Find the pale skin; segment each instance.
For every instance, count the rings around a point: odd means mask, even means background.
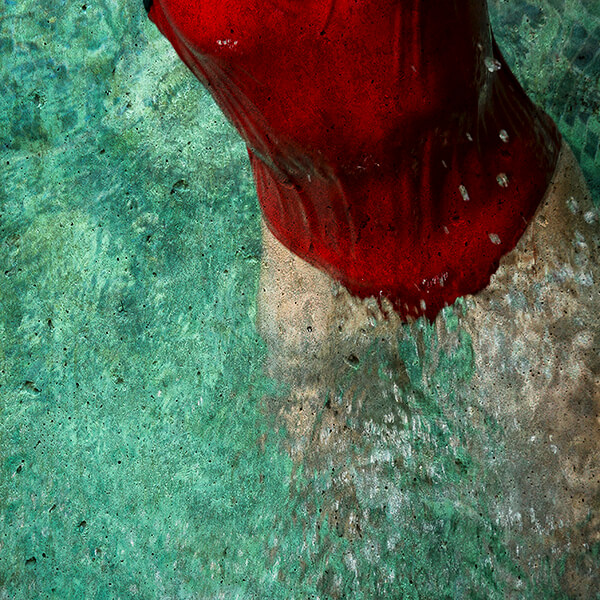
[[[497,444],[503,465],[489,467],[484,454],[495,447],[462,439],[466,450],[500,481],[497,496],[489,498],[491,520],[517,529],[523,523],[541,533],[524,554],[515,553],[526,567],[536,568],[536,559],[550,556],[555,548],[576,549],[600,540],[600,479],[597,457],[600,443],[600,361],[597,356],[600,345],[600,262],[598,256],[600,229],[582,174],[568,146],[564,143],[554,176],[545,196],[516,248],[506,255],[486,288],[457,302],[425,327],[423,318],[406,325],[393,310],[390,302],[356,298],[327,274],[288,251],[263,224],[263,258],[258,292],[257,327],[268,348],[266,371],[289,386],[289,396],[264,408],[275,412],[288,433],[289,450],[298,471],[325,470],[331,474],[332,491],[341,514],[323,504],[342,536],[350,540],[361,533],[360,501],[349,471],[359,472],[366,462],[390,461],[389,470],[403,469],[389,451],[374,459],[360,442],[384,421],[385,434],[394,439],[396,453],[412,452],[412,438],[402,435],[410,422],[417,436],[423,433],[409,411],[397,410],[420,382],[410,378],[397,343],[401,338],[416,347],[424,358],[420,377],[424,382],[436,370],[444,349],[469,346],[462,362],[469,365],[469,375],[452,381],[454,390],[421,395],[450,414],[454,395],[460,397],[475,431],[489,433],[485,420],[493,421],[503,436]],[[298,67],[294,56],[281,61],[283,81],[292,82],[315,67],[329,78],[337,66],[346,30],[333,19],[337,2],[311,3],[323,36],[330,25],[341,30],[330,69],[322,69],[321,56]],[[223,86],[221,101],[227,111],[234,113],[252,97],[234,98],[225,56],[235,57],[237,40],[230,39],[202,39],[220,60],[205,65]],[[254,125],[237,124],[252,148],[256,137],[256,154],[270,156],[270,150],[262,151],[262,137],[271,127],[285,148],[285,134],[295,137],[294,120],[278,133],[277,118],[286,115],[285,103],[272,124],[266,117],[258,136]],[[567,564],[562,584],[569,591],[588,598],[600,583]],[[370,141],[371,133],[363,127],[362,113],[352,109],[345,134],[363,131],[356,144]],[[409,62],[401,73],[400,46],[394,43],[394,71],[406,81],[419,71]],[[359,369],[350,390],[338,394],[339,382],[352,369]],[[378,343],[391,375],[381,384],[379,354],[371,352]],[[363,80],[363,69],[357,69],[345,100],[349,102]],[[434,88],[426,89],[416,107],[426,116]],[[425,25],[411,29],[422,37],[438,57],[439,40],[427,40]],[[472,19],[484,19],[485,1],[473,2]],[[423,11],[410,9],[411,18],[433,14],[433,3],[423,3]],[[186,44],[176,44],[191,65],[198,61]],[[269,55],[267,74],[257,68],[266,85],[276,71]],[[485,19],[485,44],[476,44],[481,52],[490,53],[489,27]],[[409,55],[427,62],[416,38]],[[487,55],[487,73],[495,73],[503,66]],[[280,101],[287,103],[297,95],[293,85]],[[285,24],[285,8],[266,12],[282,18],[278,23]],[[246,89],[256,75],[242,69]],[[501,172],[496,180],[504,189],[511,181]],[[331,89],[340,92],[347,88],[341,79]],[[317,118],[327,121],[326,101]],[[196,74],[205,81],[204,59]],[[213,12],[219,23],[226,10]],[[263,22],[250,20],[260,33]],[[462,197],[467,202],[466,187],[460,186]],[[399,520],[408,516],[398,510]],[[479,115],[485,124],[486,110]],[[429,85],[426,77],[418,85]]]
[[[479,406],[504,424],[506,440],[522,458],[506,476],[521,485],[520,500],[513,506],[498,506],[498,511],[533,511],[540,523],[563,523],[562,527],[548,527],[548,547],[566,524],[574,524],[588,518],[579,543],[590,544],[600,540],[600,306],[600,224],[583,176],[569,146],[564,141],[557,167],[545,196],[517,247],[505,256],[486,289],[467,297],[459,313],[459,327],[471,336],[476,371],[467,391],[476,413]],[[376,336],[383,338],[411,334],[389,307],[385,318],[374,299],[358,300],[328,275],[288,251],[263,224],[263,259],[258,292],[257,326],[269,349],[268,373],[291,384],[291,397],[280,413],[293,439],[290,450],[299,463],[309,453],[332,452],[331,441],[315,444],[314,415],[325,391],[346,368],[361,357]],[[570,573],[568,566],[563,584],[586,597],[599,582]],[[456,333],[447,333],[442,314],[433,323],[441,344],[450,343]],[[332,413],[325,420],[327,426],[340,431],[335,443],[345,445],[340,418]]]

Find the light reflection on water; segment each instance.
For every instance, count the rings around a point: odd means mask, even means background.
[[[559,319],[551,336],[532,331],[528,342],[508,335],[512,327],[487,324],[482,334],[464,326],[469,300],[447,309],[436,327],[420,322],[372,339],[364,350],[345,361],[325,387],[297,389],[292,402],[289,387],[263,375],[266,347],[255,330],[255,297],[260,264],[260,226],[255,195],[243,145],[147,20],[140,5],[109,2],[67,6],[52,0],[42,8],[7,2],[0,23],[1,67],[11,92],[3,97],[0,133],[2,155],[0,377],[2,403],[0,505],[0,598],[261,598],[350,597],[557,598],[563,564],[587,577],[598,564],[597,541],[567,531],[556,490],[532,508],[536,475],[552,466],[551,478],[560,476],[586,501],[580,480],[596,468],[592,462],[552,450],[566,444],[564,432],[548,432],[568,414],[569,396],[553,411],[522,412],[519,392],[531,370],[555,385],[587,386],[594,357],[595,337]],[[560,125],[592,185],[598,185],[599,17],[596,8],[572,1],[490,3],[498,41],[526,87]],[[488,360],[514,389],[500,405],[492,381],[482,381],[477,361]],[[529,301],[516,291],[506,298],[526,322]],[[571,310],[572,298],[553,295],[556,311]],[[548,306],[541,282],[535,290],[534,307]],[[526,414],[532,414],[531,435],[519,439]],[[580,275],[563,268],[552,276],[562,282]],[[570,439],[571,448],[585,446],[585,432]],[[561,360],[574,368],[558,378]]]

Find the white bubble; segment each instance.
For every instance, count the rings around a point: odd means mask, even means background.
[[[501,240],[499,236],[495,233],[490,233],[489,236],[490,241],[494,244],[496,245],[500,245],[501,244]]]
[[[221,46],[233,47],[237,46],[239,42],[236,40],[228,39],[224,39],[222,40],[216,40],[216,43]]]
[[[505,173],[501,173],[499,174],[498,174],[496,179],[498,184],[499,185],[504,188],[508,187],[508,185],[509,181],[507,176]]]
[[[503,143],[508,143],[509,139],[509,136],[506,130],[505,129],[501,129],[499,133],[499,136]]]
[[[465,186],[463,185],[459,185],[459,190],[462,197],[464,201],[469,201],[470,199],[468,192]]]
[[[485,65],[486,67],[489,72],[495,72],[500,70],[501,68],[501,63],[496,59],[492,57],[487,57],[484,59]]]
[[[567,201],[568,206],[571,212],[575,213],[579,210],[579,206],[577,202],[573,196],[571,196]]]
[[[588,224],[592,224],[597,220],[597,216],[595,212],[590,210],[591,211],[587,211],[584,215],[584,219]]]

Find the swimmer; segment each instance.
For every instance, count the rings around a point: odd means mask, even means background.
[[[263,216],[263,262],[259,284],[257,325],[269,348],[269,373],[290,383],[297,407],[284,409],[290,429],[296,428],[296,460],[305,460],[313,418],[299,416],[298,407],[321,403],[323,389],[333,389],[337,375],[362,358],[375,337],[392,340],[424,319],[433,324],[441,341],[453,338],[444,325],[444,310],[460,297],[459,327],[471,336],[475,367],[469,394],[507,426],[506,439],[540,467],[520,510],[553,511],[557,521],[574,524],[587,520],[584,544],[600,541],[599,517],[600,375],[599,225],[586,184],[571,151],[552,121],[531,102],[512,74],[493,38],[485,1],[366,0],[292,3],[270,0],[205,1],[144,0],[150,17],[246,140]],[[552,439],[552,454],[530,449],[531,438]],[[516,466],[510,477],[521,483],[530,464]],[[572,576],[566,586],[585,595],[585,583]],[[551,508],[542,500],[550,493],[556,496]]]

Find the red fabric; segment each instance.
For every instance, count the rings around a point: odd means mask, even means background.
[[[444,305],[486,286],[502,255],[514,248],[543,196],[553,173],[561,141],[554,124],[530,102],[506,65],[492,37],[485,0],[155,0],[149,15],[185,62],[207,88],[247,142],[259,198],[266,223],[277,238],[293,252],[332,275],[357,296],[387,296],[401,315],[434,317]]]

